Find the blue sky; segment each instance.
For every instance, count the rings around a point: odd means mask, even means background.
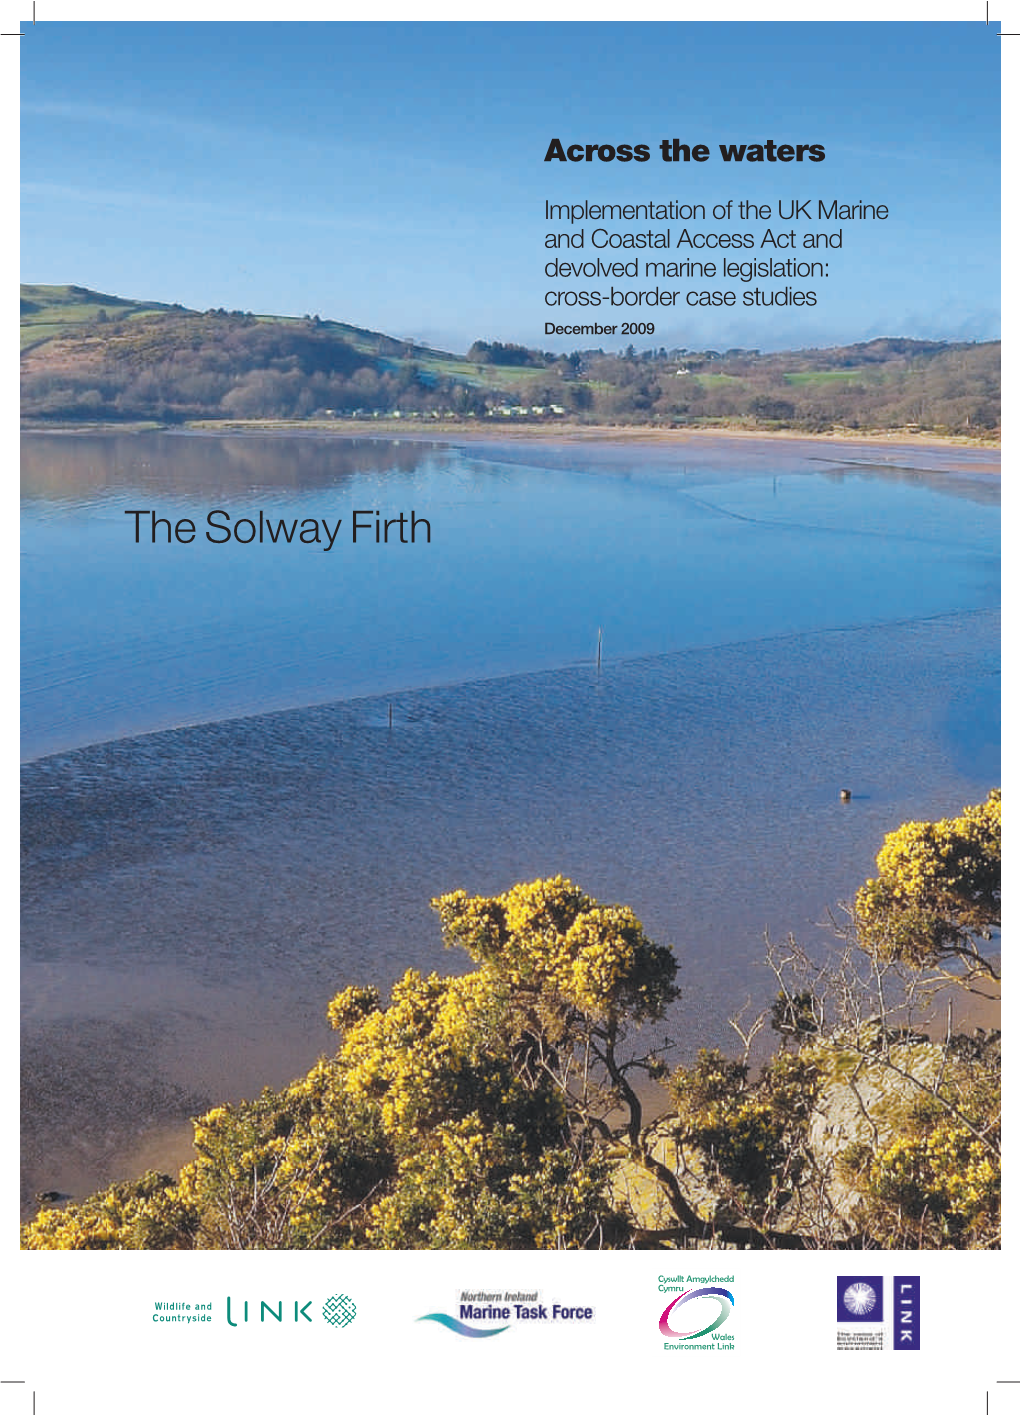
[[[140,298],[336,318],[463,351],[475,337],[570,348],[579,341],[544,337],[546,310],[544,201],[865,200],[890,206],[886,223],[844,223],[844,250],[828,257],[830,272],[813,311],[658,311],[655,345],[799,347],[892,335],[979,340],[999,336],[999,51],[985,26],[969,23],[176,24],[40,24],[22,46],[22,279],[77,284]],[[767,140],[824,143],[825,163],[724,166],[716,144]],[[567,142],[649,142],[654,159],[646,164],[545,164],[542,157],[552,136]],[[711,145],[713,159],[702,165],[662,164],[654,147],[662,136]],[[705,228],[762,231],[737,219]]]

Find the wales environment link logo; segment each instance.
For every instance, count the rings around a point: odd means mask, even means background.
[[[726,1322],[734,1307],[734,1298],[728,1288],[713,1286],[701,1286],[679,1294],[664,1310],[659,1319],[659,1331],[665,1337],[680,1342],[693,1341],[714,1332]],[[677,1331],[670,1325],[669,1314],[691,1302],[701,1302],[704,1298],[717,1304],[717,1314],[704,1325],[697,1325],[706,1319],[705,1307],[698,1309],[698,1314],[694,1319],[696,1324],[691,1330]],[[675,1320],[681,1321],[679,1313]]]

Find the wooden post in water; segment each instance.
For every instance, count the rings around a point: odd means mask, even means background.
[[[390,702],[388,712],[388,722],[389,730],[392,731],[393,719],[393,713],[392,702]]]
[[[602,653],[602,629],[600,625],[598,629],[597,648],[597,660],[596,662],[597,670],[600,670]]]

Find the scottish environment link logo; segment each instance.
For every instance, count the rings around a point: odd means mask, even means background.
[[[883,1280],[881,1276],[856,1277],[837,1277],[837,1321],[842,1324],[851,1322],[877,1324],[883,1322]]]
[[[920,1276],[895,1276],[893,1280],[893,1320],[894,1350],[920,1350]]]
[[[877,1303],[877,1295],[873,1286],[866,1282],[859,1281],[846,1288],[843,1295],[843,1306],[852,1316],[866,1318],[872,1313]]]
[[[883,1276],[855,1276],[837,1277],[836,1350],[849,1352],[880,1351],[886,1349],[886,1334],[884,1323]]]

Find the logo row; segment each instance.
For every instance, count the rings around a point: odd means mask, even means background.
[[[920,1350],[920,1280],[916,1275],[891,1278],[891,1303],[885,1301],[885,1279],[880,1275],[852,1275],[836,1278],[836,1349],[845,1351]],[[495,1291],[461,1290],[452,1310],[428,1311],[417,1317],[418,1322],[435,1324],[458,1337],[478,1340],[503,1336],[515,1329],[539,1326],[583,1328],[596,1320],[595,1306],[552,1300],[539,1291]],[[690,1349],[728,1351],[735,1350],[734,1274],[691,1275],[659,1276],[659,1293],[670,1299],[657,1318],[665,1350]],[[357,1304],[349,1294],[335,1293],[325,1298],[258,1298],[227,1296],[222,1308],[228,1328],[323,1324],[341,1331],[351,1326],[357,1318]],[[163,1300],[154,1302],[150,1321],[159,1327],[196,1328],[214,1323],[217,1306],[212,1300],[193,1303]]]

